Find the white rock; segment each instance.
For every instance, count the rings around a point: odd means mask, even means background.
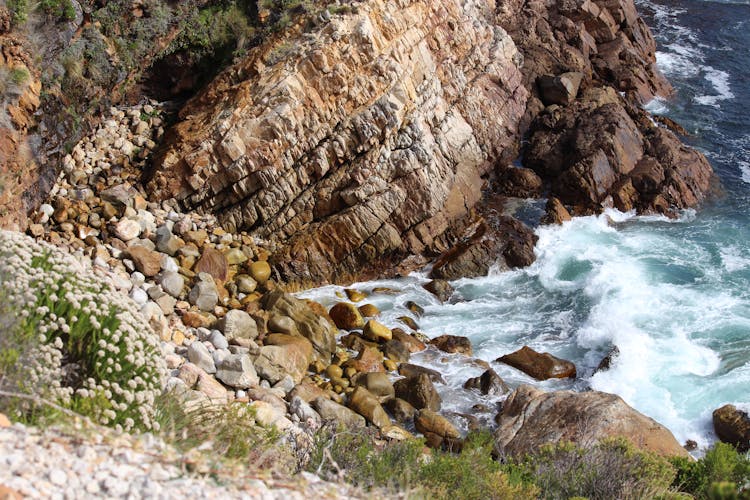
[[[126,242],[134,239],[140,235],[142,227],[137,221],[130,219],[122,219],[114,225],[113,231],[116,237]]]
[[[140,306],[144,306],[148,301],[148,296],[146,292],[142,289],[138,287],[134,287],[130,293],[130,297]]]

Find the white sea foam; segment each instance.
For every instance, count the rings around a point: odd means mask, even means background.
[[[704,78],[710,83],[717,94],[711,95],[704,95],[693,97],[697,103],[704,105],[718,107],[720,101],[733,99],[735,96],[730,87],[728,73],[709,67],[703,68],[704,74]]]

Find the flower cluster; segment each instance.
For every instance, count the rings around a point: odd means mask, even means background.
[[[4,290],[5,315],[13,315],[13,327],[0,332],[0,351],[6,351],[0,358],[0,374],[12,371],[16,389],[50,399],[63,406],[88,416],[100,423],[128,431],[132,429],[150,430],[154,428],[155,400],[160,393],[166,370],[161,356],[157,337],[129,298],[115,291],[109,283],[73,257],[57,249],[16,232],[0,231],[0,289]],[[6,317],[1,323],[10,323]]]

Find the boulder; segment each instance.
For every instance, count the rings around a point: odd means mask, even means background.
[[[219,297],[219,293],[212,276],[206,273],[200,273],[197,281],[189,293],[188,298],[189,302],[203,311],[212,312],[218,303]]]
[[[510,167],[505,169],[499,174],[499,178],[497,182],[497,191],[507,196],[521,198],[538,198],[543,192],[543,180],[531,169],[520,167]]]
[[[385,407],[397,422],[401,423],[412,422],[417,410],[408,402],[400,398],[395,397],[388,400],[384,404]]]
[[[540,222],[543,224],[561,224],[564,222],[571,220],[571,215],[557,197],[550,197],[547,202],[545,208],[545,213]]]
[[[222,282],[226,281],[228,273],[228,263],[226,257],[222,252],[211,247],[205,247],[200,258],[195,264],[193,271],[197,273],[206,273],[210,275],[216,280]]]
[[[733,405],[727,404],[715,410],[712,414],[714,430],[721,441],[727,443],[734,445],[740,452],[744,453],[750,450],[750,418],[747,412],[740,410]]]
[[[312,406],[318,413],[323,420],[336,422],[348,428],[363,428],[367,425],[364,417],[342,405],[324,397],[318,397],[312,401]]]
[[[217,327],[224,335],[231,344],[238,339],[244,339],[255,340],[259,334],[256,321],[246,312],[238,309],[234,309],[227,312],[224,317],[219,320]]]
[[[334,305],[328,312],[329,315],[339,329],[348,330],[359,329],[363,328],[365,323],[363,318],[357,307],[352,304],[342,302]]]
[[[184,245],[184,241],[174,235],[170,229],[165,225],[157,227],[156,234],[156,247],[158,251],[169,255],[174,256],[180,248]]]
[[[473,352],[472,346],[470,341],[467,337],[450,335],[442,335],[431,340],[429,343],[444,352],[451,353],[460,353],[468,356],[472,356]]]
[[[373,319],[369,319],[364,326],[363,331],[363,337],[368,340],[375,342],[382,343],[386,342],[392,339],[392,333],[389,328]]]
[[[348,405],[350,409],[365,417],[366,420],[379,428],[383,428],[392,424],[390,419],[381,405],[377,397],[361,386],[357,386],[349,396],[349,400]]]
[[[206,347],[201,341],[194,341],[187,347],[187,354],[189,361],[207,373],[212,374],[217,372],[213,357]]]
[[[352,360],[348,360],[344,365],[346,367],[352,367],[358,372],[381,372],[385,371],[383,364],[383,354],[376,347],[364,346],[359,352],[356,358]]]
[[[369,304],[364,304],[358,307],[360,314],[364,317],[374,317],[380,315],[380,311],[375,305],[367,303]]]
[[[408,379],[413,378],[421,374],[424,374],[428,376],[432,382],[437,383],[446,384],[446,382],[438,371],[422,366],[409,363],[401,363],[398,368],[398,373]]]
[[[496,449],[501,455],[521,455],[534,452],[547,443],[570,442],[588,445],[607,438],[623,437],[639,448],[667,456],[687,456],[687,452],[667,429],[652,419],[631,408],[618,396],[597,391],[578,392],[568,391],[545,392],[528,385],[522,385],[507,398],[497,419],[498,428],[495,434]]]
[[[355,385],[364,387],[371,393],[382,400],[385,400],[394,397],[395,393],[394,387],[387,373],[379,372],[359,373],[354,380]]]
[[[442,302],[449,300],[451,296],[454,292],[454,288],[450,284],[448,281],[439,279],[434,279],[424,285],[422,287],[434,295]]]
[[[311,343],[303,337],[283,334],[270,334],[265,339],[266,345],[262,346],[259,353],[252,361],[259,376],[272,384],[279,382],[287,375],[291,376],[295,383],[299,383],[303,379],[312,360],[313,349]]]
[[[257,261],[250,264],[249,269],[249,274],[257,283],[262,284],[266,283],[270,277],[271,273],[271,269],[270,264],[266,261]]]
[[[556,76],[552,75],[542,75],[538,77],[537,82],[541,98],[545,105],[549,105],[553,104],[564,105],[568,104],[576,99],[580,85],[584,77],[583,73],[575,72],[567,72]]]
[[[147,277],[153,277],[157,275],[161,269],[162,254],[149,249],[143,246],[137,245],[129,247],[128,252],[137,270]]]
[[[398,328],[391,329],[393,341],[397,341],[405,345],[409,352],[412,353],[420,352],[426,348],[426,345],[420,340],[413,335],[406,333],[402,329]]]
[[[299,397],[304,401],[309,403],[319,397],[322,397],[328,399],[326,391],[308,380],[304,380],[295,386],[287,395],[287,399],[290,400],[294,397]]]
[[[408,362],[410,357],[410,352],[407,346],[403,343],[397,340],[391,340],[382,345],[382,351],[387,359],[393,360],[394,362],[401,363]]]
[[[413,377],[401,379],[395,382],[394,387],[396,397],[403,399],[409,403],[417,409],[427,408],[434,411],[439,411],[442,401],[429,376],[423,372]]]
[[[548,353],[538,353],[526,345],[517,351],[500,357],[495,361],[504,363],[520,370],[538,380],[545,380],[551,378],[576,378],[576,367],[572,362],[558,358]]]
[[[484,395],[497,396],[505,394],[510,391],[509,389],[500,376],[493,369],[488,369],[478,377],[468,379],[463,386],[466,389],[477,389]]]
[[[345,289],[344,291],[346,294],[348,299],[353,302],[360,302],[367,298],[367,294],[363,292],[353,289]]]
[[[299,334],[310,341],[314,349],[314,358],[325,364],[329,364],[332,356],[336,349],[336,331],[325,318],[315,313],[308,303],[295,297],[290,294],[279,291],[272,291],[265,294],[261,300],[262,307],[272,315],[285,316],[293,321]]]
[[[216,373],[216,378],[228,386],[237,389],[247,389],[258,385],[259,379],[255,369],[250,358],[247,354],[230,354],[219,363]]]
[[[418,411],[415,421],[415,426],[416,430],[424,434],[430,433],[445,438],[451,438],[456,439],[460,438],[460,433],[452,423],[448,419],[429,409],[423,409]]]

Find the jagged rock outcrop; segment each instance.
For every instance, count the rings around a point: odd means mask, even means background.
[[[165,150],[155,159],[155,173],[148,187],[160,198],[174,197],[190,208],[216,212],[226,228],[249,228],[257,235],[280,243],[274,261],[283,277],[319,281],[366,275],[365,265],[398,263],[402,258],[442,244],[435,240],[479,201],[484,177],[498,158],[515,155],[518,124],[524,112],[527,92],[521,81],[521,57],[510,37],[494,21],[490,5],[482,2],[421,0],[397,3],[376,0],[358,5],[356,14],[336,16],[315,31],[280,45],[264,45],[217,79],[181,112],[182,121],[170,131]],[[283,48],[294,45],[293,53],[275,62]]]
[[[627,405],[619,396],[596,391],[578,393],[570,391],[545,392],[528,385],[521,385],[506,400],[498,417],[498,428],[495,434],[496,449],[502,454],[515,455],[532,453],[543,445],[561,442],[571,442],[588,446],[609,437],[623,437],[639,448],[667,456],[687,456],[687,452],[666,428]]]
[[[245,59],[223,73],[183,109],[151,171],[147,187],[158,199],[175,198],[187,209],[215,212],[225,227],[246,229],[276,245],[271,261],[281,279],[313,283],[372,278],[424,263],[412,255],[433,258],[441,255],[432,277],[448,279],[484,274],[498,260],[501,268],[527,265],[533,261],[534,234],[522,224],[482,210],[494,189],[506,196],[554,196],[583,214],[609,206],[662,212],[699,203],[707,190],[712,171],[700,154],[686,148],[669,132],[654,125],[637,105],[671,89],[655,67],[655,41],[630,0],[509,0],[501,2],[411,0],[398,3],[369,0],[347,14],[320,18],[310,33],[300,33],[299,27],[251,51]],[[511,168],[521,134],[529,131],[532,140],[523,163],[534,171]]]

